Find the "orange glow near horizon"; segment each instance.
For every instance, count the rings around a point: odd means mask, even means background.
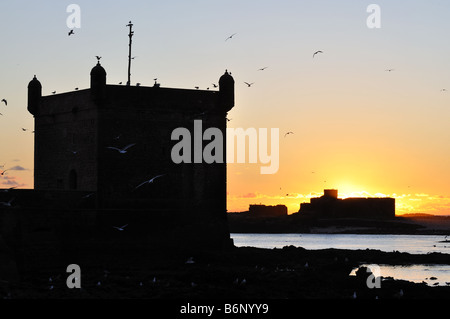
[[[426,194],[383,194],[379,193],[371,194],[365,191],[356,191],[349,193],[343,193],[338,196],[343,199],[348,198],[370,197],[381,198],[388,197],[396,199],[396,215],[399,216],[406,214],[414,214],[423,213],[433,215],[443,215],[450,216],[450,197],[438,196],[434,196]],[[257,193],[249,193],[243,196],[229,195],[228,200],[228,212],[239,212],[248,211],[249,205],[253,204],[276,205],[281,204],[287,206],[289,214],[298,212],[301,203],[305,203],[309,202],[311,198],[323,196],[323,192],[313,192],[309,194],[299,194],[295,193],[288,196],[270,196]]]
[[[359,183],[343,182],[330,183],[315,176],[316,172],[311,172],[309,179],[305,179],[305,185],[300,185],[296,186],[294,183],[288,187],[283,187],[269,186],[255,183],[257,189],[261,191],[244,191],[238,194],[237,190],[246,189],[245,185],[240,182],[241,179],[245,181],[244,174],[248,174],[247,185],[251,185],[251,179],[259,179],[254,169],[247,167],[236,168],[229,168],[228,193],[228,212],[238,212],[247,211],[250,204],[279,205],[277,204],[287,205],[289,215],[298,212],[301,203],[305,203],[309,202],[311,198],[322,196],[324,189],[338,189],[338,198],[365,197],[372,197],[379,198],[388,197],[396,199],[396,215],[399,216],[406,214],[417,214],[421,213],[433,215],[450,215],[450,196],[435,195],[419,192],[414,192],[411,186],[407,186],[399,192],[383,192],[383,187],[363,188]],[[270,188],[270,191],[266,193],[261,190]],[[268,179],[278,180],[274,177],[269,177]],[[314,179],[319,179],[321,182],[314,182]],[[293,174],[292,179],[295,179],[295,174]],[[308,189],[313,190],[307,193]],[[260,179],[265,179],[265,177],[260,177]],[[331,184],[334,186],[326,185]]]

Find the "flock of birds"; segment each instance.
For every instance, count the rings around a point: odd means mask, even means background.
[[[322,50],[318,50],[313,53],[312,57],[315,58],[316,55],[325,53]],[[237,35],[237,33],[233,33],[224,40],[227,41],[233,39],[233,37]],[[68,32],[69,37],[75,34],[73,29]],[[243,83],[247,85],[247,87],[251,87],[254,83],[246,82]],[[259,68],[258,71],[263,71],[267,69],[269,67],[265,67]],[[389,72],[391,72],[395,70],[391,68],[384,71]],[[217,84],[213,83],[213,87],[217,89]],[[441,89],[441,92],[447,92],[447,89]],[[130,58],[134,60],[138,56],[134,56]],[[136,86],[140,86],[142,84],[137,82]],[[200,89],[199,85],[194,87],[196,89]],[[99,61],[102,57],[96,56]],[[56,94],[56,90],[51,93]],[[155,80],[155,86],[156,84],[156,78]],[[123,82],[119,82],[120,85]],[[209,90],[209,87],[206,89]],[[78,90],[78,88],[75,89]]]
[[[126,153],[128,149],[136,144],[131,144],[121,149],[116,147],[107,147],[110,149],[115,150],[122,154]],[[156,178],[163,176],[164,175],[159,175],[151,179],[144,182],[136,187],[137,188],[147,183],[151,183]],[[320,50],[313,51],[312,57],[313,59],[319,54],[324,54],[324,51]],[[233,33],[224,40],[228,41],[234,38],[238,33]],[[244,81],[244,84],[249,88],[253,86],[255,82],[250,82]],[[9,105],[7,99],[3,98],[0,103],[4,103],[5,107]],[[73,29],[68,32],[69,37],[75,35],[75,33]],[[262,71],[266,70],[269,66],[264,66],[266,67],[259,68],[258,71]],[[387,72],[392,72],[396,69],[391,68],[384,70]],[[283,136],[285,137],[291,134],[295,134],[292,132],[288,132]],[[3,170],[5,171],[0,172],[0,176],[3,176],[7,170]],[[447,89],[444,88],[439,91],[446,93]],[[22,130],[24,132],[31,131],[23,127]],[[102,57],[100,56],[95,56],[99,62]],[[218,84],[212,83],[213,87],[216,88],[218,87]],[[155,84],[159,86],[157,83],[157,78],[154,78]],[[51,93],[56,95],[56,91],[52,91]],[[134,56],[130,59],[134,59],[138,56]],[[141,83],[138,83],[136,85],[140,87]],[[199,89],[201,87],[195,86],[196,89]],[[78,151],[73,151],[74,155]],[[0,116],[4,116],[3,115],[0,111]],[[31,133],[36,133],[32,130]],[[123,84],[120,81],[119,84]],[[76,87],[75,90],[79,90]],[[209,90],[209,86],[207,89]],[[229,119],[226,120],[230,121]]]
[[[114,150],[121,154],[126,154],[130,148],[136,145],[135,143],[126,146],[122,148],[112,146],[106,147],[109,149]],[[146,184],[153,183],[154,180],[165,175],[161,174],[151,178],[151,179],[145,181],[135,187],[136,190]],[[318,54],[323,54],[323,50],[318,50],[313,53],[313,58]],[[234,33],[227,37],[225,41],[232,39],[238,33]],[[254,82],[243,82],[249,88],[253,86]],[[126,226],[118,227],[114,226],[117,230],[123,231]],[[68,36],[75,35],[74,30],[69,30]],[[269,67],[267,66],[260,68],[256,71],[264,71]],[[69,151],[74,155],[78,154],[78,151],[74,150]],[[95,56],[98,61],[100,61],[102,57],[97,55]],[[5,99],[0,100],[7,106],[7,100]],[[290,131],[290,132],[285,133],[284,137],[294,133]],[[7,206],[11,206],[10,202],[6,203],[0,203]],[[216,88],[218,87],[218,84],[212,83],[213,87]],[[30,130],[22,128],[23,133]],[[157,83],[157,78],[154,78],[155,84],[159,86]],[[8,170],[5,170],[0,173],[1,176]],[[137,82],[136,86],[140,86],[142,84]],[[51,94],[56,94],[56,91],[52,91]],[[134,59],[138,56],[133,56],[132,59]],[[195,86],[196,89],[199,89],[199,86]],[[114,139],[119,139],[120,135]],[[227,118],[227,122],[231,120]],[[123,84],[120,81],[119,84]],[[75,90],[79,90],[76,87]],[[1,112],[0,115],[4,115]],[[209,90],[209,86],[207,89]],[[34,133],[34,131],[31,132]]]

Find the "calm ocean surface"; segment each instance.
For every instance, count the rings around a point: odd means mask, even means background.
[[[352,234],[260,234],[232,233],[231,235],[237,248],[246,246],[262,248],[280,248],[291,245],[304,248],[310,250],[315,250],[331,248],[355,250],[364,249],[374,249],[389,252],[396,251],[414,254],[425,254],[435,252],[450,254],[450,246],[450,242],[443,243],[439,242],[445,240],[445,236],[439,235],[374,235]],[[401,266],[379,265],[380,269],[380,275],[383,277],[391,277],[416,282],[425,282],[429,285],[450,285],[450,256],[448,265],[421,265]],[[450,240],[450,236],[446,239]]]
[[[375,249],[388,252],[396,251],[414,254],[425,254],[433,252],[450,253],[450,242],[444,243],[438,243],[446,238],[441,235],[375,235],[353,234],[260,234],[232,233],[231,236],[234,240],[234,244],[239,247],[248,246],[262,248],[280,248],[291,245],[311,250],[325,249],[330,248],[358,250],[359,249]],[[450,240],[450,236],[446,239]]]

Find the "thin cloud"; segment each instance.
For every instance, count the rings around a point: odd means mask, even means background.
[[[9,180],[13,180],[17,179],[13,176],[3,175],[1,177],[0,175],[0,179]]]
[[[19,165],[15,166],[11,168],[7,169],[10,170],[21,171],[30,170],[28,169],[27,169]]]
[[[243,198],[255,198],[258,196],[254,193],[247,193],[247,194],[240,196]]]
[[[11,179],[9,179],[5,181],[0,184],[7,187],[7,188],[14,187],[20,187],[25,186],[25,184],[21,184],[16,181],[17,180]]]
[[[0,181],[1,179],[0,186],[1,186],[5,188],[18,187],[23,187],[27,185],[27,184],[20,182],[20,180],[17,180],[17,178],[13,176],[9,176],[3,175],[5,176],[0,176]]]

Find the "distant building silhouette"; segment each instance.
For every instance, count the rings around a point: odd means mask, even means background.
[[[388,219],[395,218],[395,198],[354,198],[338,199],[338,190],[332,189],[324,190],[324,195],[317,198],[311,198],[310,203],[301,203],[299,213],[304,214],[310,214],[318,217],[329,218],[359,218],[382,219]]]

